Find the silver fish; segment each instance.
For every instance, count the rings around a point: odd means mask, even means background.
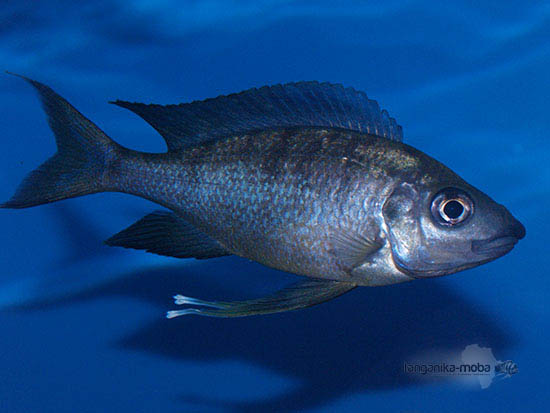
[[[110,245],[144,250],[167,256],[204,259],[234,254],[308,278],[266,297],[238,302],[210,302],[176,294],[175,303],[187,307],[166,313],[169,318],[187,314],[232,317],[279,312],[311,306],[332,299],[358,286],[379,286],[454,273],[486,263],[508,253],[525,234],[525,228],[508,211],[439,162],[402,141],[402,128],[374,101],[354,89],[328,83],[302,82],[271,86],[192,103],[165,106],[117,101],[112,103],[135,112],[156,129],[168,144],[167,153],[142,153],[118,145],[48,86],[24,77],[38,91],[57,143],[57,153],[22,181],[14,196],[0,208],[25,208],[87,194],[110,191],[127,193],[149,199],[167,209],[150,214],[106,241]]]

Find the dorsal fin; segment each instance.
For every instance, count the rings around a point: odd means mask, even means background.
[[[337,84],[311,81],[276,85],[250,89],[236,94],[176,105],[166,105],[134,103],[117,100],[112,103],[130,110],[140,116],[162,135],[167,144],[169,151],[174,151],[197,144],[260,129],[280,127],[307,126],[334,127],[347,129],[375,135],[398,141],[402,141],[402,129],[386,110],[381,110],[376,101],[369,99],[365,93]]]

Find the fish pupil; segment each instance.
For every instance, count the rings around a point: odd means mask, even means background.
[[[456,219],[460,217],[463,213],[464,212],[464,208],[460,201],[452,200],[448,202],[444,206],[443,210],[447,217],[451,219]]]

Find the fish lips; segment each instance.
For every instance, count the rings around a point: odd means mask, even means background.
[[[394,257],[394,261],[401,270],[414,278],[426,278],[437,277],[447,275],[475,267],[494,260],[510,252],[518,242],[526,234],[524,229],[521,231],[516,231],[512,236],[510,232],[505,234],[487,239],[471,241],[471,253],[467,255],[464,259],[453,262],[441,263],[435,263],[427,261],[414,265],[405,262],[398,257]]]
[[[483,257],[495,259],[500,257],[506,254],[512,250],[519,240],[519,239],[514,236],[508,235],[482,240],[477,240],[472,242],[472,252]]]
[[[487,239],[471,241],[473,242],[471,248],[473,253],[489,259],[495,259],[504,255],[511,251],[520,239],[524,238],[526,234],[525,227],[518,221],[512,218],[513,221],[508,230],[496,236]]]
[[[461,260],[462,261],[440,263],[426,262],[422,263],[425,265],[411,265],[410,263],[406,263],[399,259],[393,259],[399,269],[411,277],[417,279],[438,277],[448,275],[475,267],[491,261],[498,257],[484,258],[480,256],[479,259]]]

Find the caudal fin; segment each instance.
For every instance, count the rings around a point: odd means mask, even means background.
[[[47,86],[22,76],[16,75],[30,83],[38,92],[48,119],[48,123],[55,136],[57,147],[57,153],[28,175],[20,185],[11,199],[0,205],[1,208],[25,208],[83,195],[104,191],[105,187],[104,178],[108,162],[115,154],[118,145],[114,142],[95,125],[76,110],[73,106]]]

